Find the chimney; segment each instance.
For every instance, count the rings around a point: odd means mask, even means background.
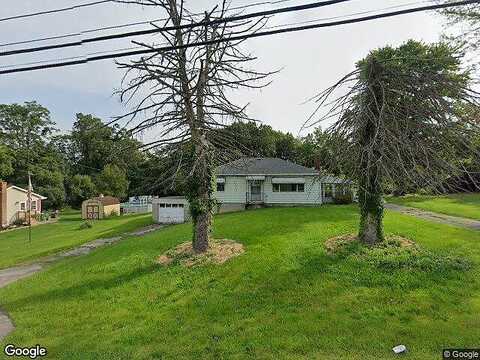
[[[8,226],[7,211],[7,183],[2,181],[0,181],[0,228],[5,228]]]

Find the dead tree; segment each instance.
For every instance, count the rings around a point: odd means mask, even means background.
[[[312,125],[325,120],[335,120],[327,131],[333,142],[336,166],[340,166],[344,174],[357,181],[359,189],[359,202],[361,214],[359,237],[363,243],[374,244],[383,241],[383,194],[386,184],[402,186],[408,184],[415,188],[427,188],[433,191],[446,191],[446,180],[464,175],[466,171],[463,160],[479,154],[473,143],[479,132],[478,125],[465,109],[479,106],[479,94],[471,89],[470,71],[461,68],[461,60],[447,44],[426,45],[412,40],[396,49],[388,47],[371,52],[369,56],[357,64],[356,70],[344,77],[339,82],[316,97],[318,104],[315,113],[309,121]]]
[[[180,176],[185,182],[185,190],[189,203],[194,226],[193,247],[197,252],[204,252],[208,248],[212,217],[216,203],[213,197],[216,165],[228,158],[228,148],[235,145],[234,140],[222,138],[220,129],[232,121],[249,120],[244,106],[238,106],[230,100],[232,90],[243,88],[259,88],[267,85],[266,79],[271,73],[258,72],[245,67],[257,59],[242,51],[242,40],[229,41],[233,37],[260,30],[266,22],[265,18],[240,22],[221,22],[227,11],[225,3],[201,17],[192,14],[186,9],[184,1],[170,0],[140,0],[123,2],[159,7],[165,11],[168,19],[159,30],[169,27],[175,30],[161,31],[159,36],[167,46],[176,47],[171,51],[159,51],[135,61],[117,64],[126,71],[120,95],[122,102],[135,105],[132,111],[116,120],[125,121],[132,134],[156,129],[158,135],[153,142],[145,145],[145,149],[154,149],[158,153],[173,153],[176,161],[164,178],[173,181]],[[155,49],[159,44],[136,43],[149,49]]]

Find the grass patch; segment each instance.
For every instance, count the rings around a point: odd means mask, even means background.
[[[327,206],[320,208],[279,208],[216,216],[213,237],[221,239],[235,239],[245,247],[245,253],[221,265],[208,265],[190,268],[175,264],[165,267],[155,265],[155,258],[191,238],[191,228],[189,224],[168,227],[143,237],[133,237],[113,246],[100,249],[84,257],[67,259],[44,272],[0,290],[0,306],[10,313],[18,329],[0,344],[33,345],[38,343],[46,346],[52,359],[86,360],[95,359],[137,360],[166,359],[376,359],[396,359],[391,350],[397,344],[405,344],[409,350],[406,359],[438,359],[445,347],[476,348],[480,335],[480,233],[417,219],[386,211],[386,232],[413,240],[424,249],[438,255],[467,257],[474,265],[467,271],[423,271],[396,267],[388,270],[354,258],[334,258],[325,253],[324,244],[328,238],[357,231],[358,214],[355,206]]]
[[[361,243],[356,235],[345,235],[332,238],[326,241],[325,246],[326,251],[329,255],[342,258],[351,258],[368,264],[380,269],[388,271],[403,269],[414,271],[448,272],[449,271],[465,271],[470,270],[472,264],[468,259],[463,256],[452,256],[441,254],[437,254],[431,251],[426,250],[412,241],[395,235],[387,235],[384,242],[373,246],[367,246]]]
[[[442,196],[427,196],[413,195],[401,197],[392,197],[387,199],[387,201],[401,205],[417,208],[429,211],[455,216],[468,218],[476,220],[480,220],[480,193],[468,193],[466,194],[454,194]]]
[[[4,232],[0,232],[0,269],[16,265],[36,259],[49,254],[74,247],[99,238],[108,238],[146,226],[150,225],[152,221],[151,215],[144,215],[117,217],[94,222],[84,222],[81,218],[80,212],[69,210],[66,214],[62,214],[60,220],[56,223],[41,225],[36,226],[32,228],[32,241],[28,242],[28,228]]]

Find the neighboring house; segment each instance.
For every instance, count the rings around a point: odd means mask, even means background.
[[[335,194],[346,191],[350,188],[350,184],[344,180],[332,177],[321,177],[317,170],[305,167],[285,160],[274,158],[244,158],[219,167],[217,171],[217,189],[215,196],[219,204],[219,212],[238,211],[248,207],[261,205],[270,206],[290,206],[302,205],[314,206],[334,202]]]
[[[101,195],[101,196],[94,198],[86,200],[82,203],[82,219],[94,220],[98,220],[114,215],[120,215],[120,203],[119,199],[111,196],[105,196]]]
[[[4,228],[14,224],[17,221],[27,219],[27,214],[29,209],[28,198],[28,190],[12,185],[8,185],[4,182],[0,182],[0,226]],[[32,192],[31,197],[31,214],[34,216],[41,213],[42,209],[42,201],[47,199],[47,198],[39,194]]]

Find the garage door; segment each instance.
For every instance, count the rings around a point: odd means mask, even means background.
[[[175,223],[182,223],[185,221],[184,204],[159,204],[158,215],[158,222],[161,223],[171,224]]]

